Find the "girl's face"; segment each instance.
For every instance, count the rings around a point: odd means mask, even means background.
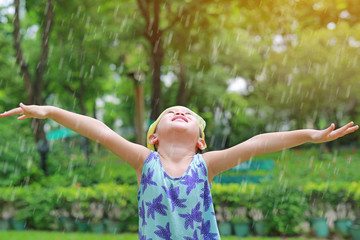
[[[205,141],[201,137],[201,132],[197,118],[190,110],[184,107],[177,106],[169,109],[164,113],[157,126],[154,133],[157,139],[157,144],[161,143],[161,139],[165,140],[166,139],[174,139],[170,141],[176,141],[182,139],[189,143],[193,143],[196,149],[204,150],[206,146]]]
[[[175,106],[165,110],[159,117],[150,127],[147,134],[147,146],[152,150],[157,150],[158,144],[160,143],[160,139],[168,143],[172,143],[172,141],[179,142],[179,141],[186,142],[191,145],[193,142],[196,148],[202,150],[206,149],[205,137],[203,131],[206,124],[204,120],[198,115],[187,108],[182,106]]]
[[[195,132],[198,137],[199,129],[197,119],[190,110],[184,107],[174,107],[167,110],[159,122],[157,128],[157,132],[162,130],[183,131]]]

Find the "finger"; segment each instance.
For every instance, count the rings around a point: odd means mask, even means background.
[[[11,110],[5,112],[1,114],[1,117],[6,117],[12,115],[18,114],[22,114],[24,113],[23,108],[22,110],[19,106],[19,108],[15,108]]]
[[[329,134],[333,131],[334,131],[335,127],[334,123],[332,123],[326,130],[325,128],[325,132],[324,135],[328,135]]]
[[[347,129],[346,130],[344,134],[344,135],[354,132],[359,129],[359,126],[357,125],[352,127],[351,127]]]
[[[354,122],[350,121],[352,122],[350,122],[342,127],[334,131],[334,135],[335,134],[341,133],[346,131],[353,126]]]
[[[358,125],[354,126],[352,125],[355,123],[351,122],[338,129],[332,132],[331,135],[336,138],[342,137],[357,130],[358,129]]]
[[[23,115],[17,118],[19,120],[23,120],[29,118],[29,116]]]
[[[354,125],[354,122],[352,121],[340,128],[341,129],[345,129],[349,128]]]
[[[26,105],[21,102],[19,105],[19,107],[20,107],[25,110],[25,108],[28,106]]]
[[[19,105],[21,109],[25,112],[29,111],[29,106],[26,105],[21,102]]]

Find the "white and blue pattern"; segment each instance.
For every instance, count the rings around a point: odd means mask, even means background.
[[[158,153],[152,151],[146,160],[143,168],[141,180],[138,192],[139,228],[139,240],[154,240],[158,239],[171,240],[178,240],[182,239],[187,240],[219,240],[220,237],[216,222],[215,214],[208,179],[207,168],[205,162],[200,154],[195,154],[187,171],[180,178],[173,178],[167,174],[162,166]]]

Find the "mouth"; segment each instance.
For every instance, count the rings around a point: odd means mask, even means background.
[[[178,119],[182,120],[186,122],[188,122],[188,120],[183,116],[176,116],[171,120],[174,121]]]

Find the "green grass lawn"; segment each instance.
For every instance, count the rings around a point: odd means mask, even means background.
[[[138,235],[133,233],[112,235],[104,234],[100,235],[83,233],[70,233],[56,232],[34,231],[26,231],[22,232],[8,231],[0,232],[0,239],[3,240],[138,240]],[[282,240],[282,238],[273,238],[251,237],[241,238],[242,239],[251,240],[260,240],[269,239],[278,240]],[[233,237],[223,237],[222,240],[236,240],[240,238],[232,236]],[[310,240],[309,238],[287,238],[287,240],[295,239],[299,240],[303,239]]]

